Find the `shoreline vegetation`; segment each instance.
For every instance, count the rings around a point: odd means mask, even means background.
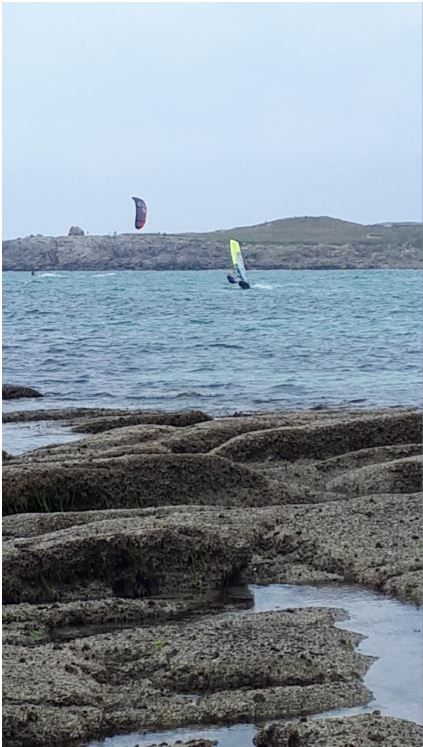
[[[420,223],[388,223],[364,225],[327,217],[284,218],[254,226],[202,233],[168,234],[133,233],[98,236],[85,235],[81,228],[81,235],[50,237],[35,235],[3,241],[3,271],[99,270],[190,270],[227,269],[229,261],[228,240],[234,238],[241,242],[248,270],[264,270],[287,269],[297,270],[370,269],[423,269],[422,242],[422,227]]]
[[[301,608],[239,615],[235,611],[252,606],[247,584],[357,584],[414,604],[422,604],[421,412],[403,407],[374,410],[328,409],[243,414],[214,418],[200,411],[42,410],[7,413],[3,419],[14,423],[53,418],[82,437],[77,441],[6,456],[3,469],[4,738],[9,747],[79,746],[106,735],[193,726],[277,721],[261,729],[253,741],[259,747],[279,747],[353,744],[420,745],[423,727],[407,721],[374,714],[310,721],[308,715],[368,703],[371,697],[362,680],[373,659],[356,651],[362,636],[334,626],[342,612],[327,608]],[[211,743],[197,738],[197,747]]]

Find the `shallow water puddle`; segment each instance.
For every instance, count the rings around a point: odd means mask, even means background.
[[[74,442],[83,438],[84,434],[77,434],[72,432],[71,429],[59,424],[57,421],[26,421],[28,422],[10,423],[3,423],[2,428],[2,443],[3,449],[12,455],[18,455],[33,449],[50,446],[55,446],[64,443]]]
[[[243,724],[230,727],[220,727],[204,729],[187,727],[170,731],[151,732],[143,734],[135,733],[128,735],[124,735],[107,738],[103,741],[90,743],[89,747],[144,747],[156,743],[160,745],[164,742],[172,744],[178,740],[184,741],[201,738],[218,741],[218,747],[244,747],[252,745],[253,738],[257,731],[255,726],[248,724]]]
[[[352,586],[303,586],[274,584],[266,586],[250,586],[254,596],[254,606],[251,610],[238,613],[243,614],[303,607],[327,607],[344,609],[348,614],[348,619],[336,623],[337,627],[353,631],[368,636],[357,646],[360,653],[377,657],[364,678],[364,683],[373,694],[374,698],[368,705],[330,711],[313,717],[332,716],[346,716],[365,713],[378,709],[384,714],[420,723],[423,722],[422,702],[423,698],[423,653],[421,608],[411,604],[405,604],[372,591]],[[243,724],[230,727],[210,728],[187,727],[170,731],[135,733],[108,738],[103,741],[90,743],[90,747],[144,747],[152,743],[171,742],[203,737],[212,740],[218,740],[219,747],[245,747],[252,744],[252,740],[257,730],[253,724]]]
[[[423,719],[422,705],[423,699],[423,666],[422,657],[423,649],[421,633],[422,623],[421,609],[415,605],[407,604],[359,587],[343,586],[320,586],[271,585],[264,587],[252,586],[255,598],[254,612],[267,611],[295,607],[334,607],[344,609],[348,614],[348,619],[336,623],[337,627],[360,633],[368,637],[357,646],[360,653],[378,657],[364,677],[364,685],[373,692],[374,698],[369,705],[353,710],[361,713],[379,709],[384,714],[421,723]],[[342,709],[342,713],[351,715],[353,709]]]

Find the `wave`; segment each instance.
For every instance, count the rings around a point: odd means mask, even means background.
[[[41,278],[45,277],[60,278],[66,278],[66,276],[54,272],[48,273],[50,272],[45,272],[47,273],[42,273],[35,277]]]
[[[291,408],[328,404],[363,408],[396,404],[419,406],[417,383],[421,368],[419,327],[420,279],[414,271],[338,274],[335,287],[323,273],[276,271],[250,277],[255,293],[246,296],[228,285],[210,287],[211,274],[199,272],[125,273],[97,269],[94,273],[41,271],[35,275],[4,273],[4,379],[37,385],[49,404],[100,406],[181,408],[187,406],[204,406],[208,411],[232,409],[235,401],[239,410],[256,405],[254,409]],[[93,282],[110,276],[113,283]]]
[[[287,391],[299,393],[303,393],[307,391],[306,387],[293,383],[286,382],[286,383],[277,384],[270,387],[269,391]]]
[[[154,393],[143,395],[126,395],[126,400],[137,401],[146,401],[150,402],[162,401],[166,401],[170,403],[175,400],[194,397],[200,399],[215,399],[221,396],[219,393],[210,394],[193,391],[183,391],[181,392],[169,392],[162,395]]]
[[[273,285],[265,283],[256,283],[252,285],[252,288],[257,289],[269,290],[273,290],[276,288]]]
[[[206,346],[212,348],[223,348],[241,350],[242,348],[240,345],[227,343],[210,343]],[[204,348],[204,344],[193,346],[196,347],[200,347]]]

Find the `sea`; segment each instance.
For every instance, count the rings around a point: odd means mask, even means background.
[[[3,382],[32,386],[43,392],[43,399],[4,401],[3,410],[67,407],[91,407],[167,409],[199,408],[212,414],[335,406],[360,408],[421,405],[422,344],[421,331],[422,290],[421,273],[416,270],[307,271],[279,270],[249,272],[250,291],[227,284],[225,271],[108,271],[74,272],[3,272]]]

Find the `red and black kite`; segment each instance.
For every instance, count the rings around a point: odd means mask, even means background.
[[[135,229],[142,229],[146,223],[147,211],[147,207],[145,201],[137,197],[132,197],[135,203],[136,208],[135,225]]]

